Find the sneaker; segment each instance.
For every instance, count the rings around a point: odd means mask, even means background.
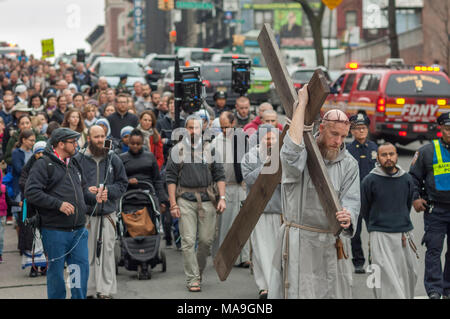
[[[38,276],[40,274],[32,267],[31,266],[29,277],[32,277],[33,278]]]
[[[365,274],[366,272],[364,268],[362,267],[364,266],[356,266],[355,269],[355,273],[358,274]]]
[[[13,217],[12,216],[8,216],[6,220],[6,225],[12,225],[14,224],[13,219]]]
[[[441,295],[440,294],[436,292],[433,292],[429,294],[429,299],[441,299]]]
[[[172,242],[166,242],[166,244],[165,248],[168,249],[173,249],[173,245]]]

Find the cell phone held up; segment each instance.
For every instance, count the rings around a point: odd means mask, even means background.
[[[112,140],[106,139],[105,138],[104,145],[103,147],[109,150],[113,149],[112,148]]]

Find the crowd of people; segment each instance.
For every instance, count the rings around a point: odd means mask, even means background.
[[[162,218],[165,247],[181,249],[187,289],[192,292],[200,291],[207,258],[216,254],[241,207],[278,140],[283,128],[271,104],[262,102],[256,115],[250,113],[250,99],[243,95],[229,108],[225,91],[214,95],[215,105],[207,105],[193,114],[181,114],[180,124],[191,138],[176,140],[172,137],[175,127],[175,100],[173,93],[153,91],[147,83],[136,82],[132,87],[111,87],[104,77],[93,83],[85,64],[74,60],[69,65],[61,61],[57,66],[22,54],[18,59],[0,58],[0,133],[2,162],[0,208],[0,260],[1,264],[5,222],[16,226],[23,269],[30,267],[30,278],[46,274],[48,298],[66,298],[64,267],[76,264],[79,270],[81,286],[71,288],[72,298],[111,298],[117,291],[115,254],[118,202],[126,191],[143,182],[153,186]],[[425,211],[427,253],[425,283],[429,297],[449,297],[449,267],[437,268],[444,238],[448,233],[449,173],[450,118],[444,113],[439,119],[443,137],[425,150],[419,150],[408,173],[398,166],[396,147],[388,143],[378,146],[368,139],[369,118],[362,113],[349,118],[342,111],[332,110],[325,114],[315,134],[329,174],[343,208],[335,214],[343,229],[339,240],[330,232],[328,222],[306,166],[307,155],[302,136],[304,131],[313,129],[303,124],[308,95],[305,87],[299,93],[299,102],[280,153],[283,176],[251,236],[236,261],[236,267],[252,268],[260,298],[351,298],[352,272],[364,273],[365,259],[359,236],[364,218],[370,235],[370,263],[382,265],[382,288],[377,287],[377,298],[412,298],[416,282],[416,248],[412,238],[411,205],[418,211]],[[35,231],[26,225],[34,216],[40,227]],[[356,140],[345,148],[344,140],[350,131]],[[215,131],[214,138],[204,138],[206,130]],[[207,153],[215,155],[212,162],[205,157]],[[188,160],[187,153],[200,160]],[[351,250],[353,259],[347,258]],[[180,155],[177,161],[172,154]]]

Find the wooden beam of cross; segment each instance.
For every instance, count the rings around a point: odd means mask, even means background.
[[[214,260],[215,269],[222,281],[226,280],[236,260],[245,244],[249,238],[263,211],[281,180],[281,165],[279,165],[278,170],[275,174],[260,174],[252,188],[219,249]],[[278,47],[272,30],[269,24],[264,24],[258,39],[259,44],[287,117],[291,119],[298,101],[298,95],[290,78]],[[311,131],[303,133],[304,144],[308,153],[307,162],[309,173],[318,193],[320,201],[327,216],[331,229],[335,235],[339,235],[341,228],[334,214],[342,209],[329,177],[321,154]],[[317,69],[308,84],[309,99],[305,113],[305,125],[312,125],[329,93],[329,87],[322,71]],[[281,149],[285,135],[290,126],[286,124],[279,140],[279,149]]]

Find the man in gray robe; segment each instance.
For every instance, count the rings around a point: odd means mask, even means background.
[[[276,241],[282,221],[281,210],[281,185],[278,185],[253,231],[250,238],[250,243],[252,250],[252,264],[254,273],[254,277],[259,290],[260,299],[265,299],[267,296],[272,266],[273,257],[276,250]],[[247,185],[247,192],[249,193],[251,187],[255,182],[260,173],[267,158],[271,153],[272,147],[276,145],[279,134],[279,129],[269,124],[264,124],[258,127],[258,133],[252,136],[259,135],[259,143],[251,149],[244,157],[242,163],[242,174]]]
[[[345,282],[343,269],[339,266],[336,246],[337,240],[331,231],[330,226],[309,173],[306,163],[308,154],[303,142],[303,131],[313,127],[304,127],[305,110],[308,100],[307,85],[299,91],[299,104],[294,113],[290,127],[285,137],[280,156],[282,167],[282,187],[281,192],[284,223],[281,227],[269,287],[269,298],[341,298],[344,294],[341,290]],[[343,207],[342,211],[336,212],[336,218],[343,230],[340,236],[351,238],[354,233],[360,207],[359,171],[357,163],[344,147],[344,139],[348,135],[350,124],[344,112],[337,110],[330,110],[325,114],[315,137],[323,158],[330,180]]]
[[[224,111],[219,118],[222,132],[211,142],[211,148],[214,150],[216,161],[223,164],[225,174],[226,190],[225,199],[227,207],[224,213],[218,216],[216,228],[216,235],[212,250],[212,255],[215,256],[219,248],[226,236],[233,222],[240,210],[241,204],[246,198],[246,186],[241,173],[241,169],[239,163],[245,152],[245,146],[242,150],[236,147],[245,145],[245,134],[242,129],[235,130],[236,120],[234,114],[228,111]],[[250,265],[250,245],[247,241],[235,263],[235,266],[248,268]]]
[[[390,143],[385,143],[378,148],[377,165],[364,179],[361,186],[361,212],[369,232],[371,264],[375,278],[379,277],[379,282],[375,281],[373,286],[375,297],[383,299],[410,299],[414,297],[414,291],[417,280],[417,266],[416,247],[413,241],[412,231],[413,227],[410,217],[414,188],[413,178],[397,165],[398,156],[395,146]]]

